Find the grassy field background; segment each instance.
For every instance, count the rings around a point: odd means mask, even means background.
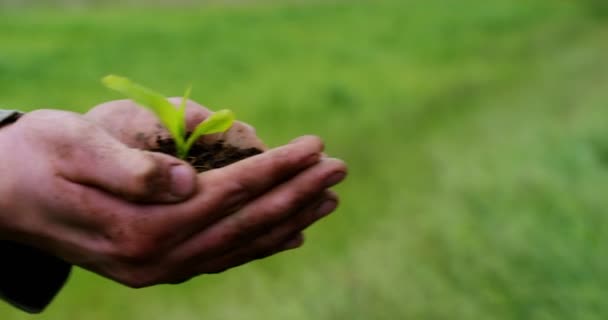
[[[40,319],[512,319],[606,319],[608,315],[608,9],[605,1],[525,0],[415,0],[371,1],[225,2],[169,7],[103,5],[23,6],[21,2],[0,1],[0,106],[29,109],[47,107],[84,111],[98,103],[118,97],[101,87],[98,80],[108,72],[127,75],[171,95],[180,95],[185,85],[194,84],[193,98],[212,108],[232,107],[241,119],[253,124],[269,145],[279,145],[300,134],[313,133],[325,137],[329,153],[346,160],[351,168],[350,180],[338,189],[344,201],[338,212],[308,232],[308,242],[302,249],[214,276],[203,276],[182,285],[132,290],[78,269],[66,287]],[[1,304],[0,320],[32,318]]]

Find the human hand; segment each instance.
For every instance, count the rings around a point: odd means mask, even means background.
[[[101,125],[109,132],[129,146],[151,150],[157,148],[157,140],[166,138],[170,135],[162,126],[155,115],[147,109],[141,107],[129,100],[117,100],[98,105],[86,114],[87,118]],[[243,148],[255,147],[264,150],[268,149],[256,135],[254,128],[248,124],[237,121],[230,130],[225,133],[202,137],[204,142],[211,143],[217,140],[223,140],[231,145]],[[302,230],[321,217],[313,214],[306,217],[306,213],[310,213],[310,207],[306,210],[303,210],[298,219],[282,221],[275,229],[288,230],[301,230],[292,235],[290,240],[284,241],[285,245],[279,245],[280,237],[265,237],[257,242],[261,244],[265,242],[265,247],[270,247],[288,249],[297,247],[302,244],[303,238]],[[337,207],[338,196],[327,187],[317,193],[314,199],[308,198],[309,206],[315,206],[325,212],[329,213]],[[193,101],[188,101],[186,105],[186,129],[191,130],[210,115],[211,111]],[[232,266],[240,264],[281,251],[282,249],[265,250],[265,254],[256,253],[264,250],[256,249],[256,245],[241,249],[240,263],[228,265]],[[319,167],[336,165],[345,171],[338,170],[338,175],[344,175],[347,167],[340,160],[328,158],[323,154],[319,154],[320,158]],[[237,169],[231,171],[237,179],[239,174],[251,175],[250,171]],[[177,106],[181,103],[181,97],[168,99]],[[283,215],[292,215],[293,208],[285,208]],[[223,194],[229,203],[233,194]],[[270,204],[260,200],[263,206]],[[314,140],[319,138],[310,137],[302,139],[310,139]],[[291,186],[285,188],[286,194]],[[267,222],[259,220],[260,225]],[[221,185],[223,181],[218,181],[217,185]],[[298,182],[293,182],[293,186],[297,186]],[[255,164],[250,167],[255,171]],[[313,174],[314,169],[308,174]],[[257,235],[249,235],[250,238]],[[226,178],[230,180],[235,178]]]
[[[146,150],[155,150],[158,146],[157,139],[167,139],[170,135],[157,118],[149,109],[141,107],[131,100],[116,100],[97,105],[84,115],[88,119],[98,124],[120,141],[131,147]],[[222,140],[233,146],[241,148],[257,148],[264,151],[268,148],[256,134],[255,129],[250,125],[236,120],[232,126],[227,132],[203,136],[200,140],[206,143]],[[186,101],[186,129],[191,132],[196,126],[213,113],[208,109],[193,101]],[[180,105],[182,97],[168,98],[176,107]]]
[[[128,153],[110,141],[107,133],[88,122],[74,119],[74,115],[47,111],[28,114],[15,124],[3,129],[0,135],[0,147],[12,152],[10,161],[3,161],[0,173],[6,178],[0,187],[4,201],[0,206],[2,213],[19,212],[19,216],[1,217],[2,236],[30,244],[52,253],[71,263],[79,265],[130,286],[139,287],[159,283],[178,282],[201,273],[217,272],[301,244],[301,230],[332,210],[337,200],[326,194],[326,188],[341,180],[346,169],[341,161],[329,159],[320,160],[322,145],[318,139],[309,137],[219,170],[213,170],[197,177],[198,194],[188,201],[171,206],[160,204],[137,204],[115,196],[129,192],[107,193],[103,181],[119,189],[125,185],[105,176],[100,169],[98,178],[82,168],[96,168],[117,159],[117,151]],[[17,159],[36,159],[43,164],[33,170],[26,164],[18,170],[24,162]],[[134,176],[126,169],[125,176],[109,175],[121,181],[130,182]],[[86,136],[91,142],[84,153],[80,148]],[[73,126],[75,130],[63,130],[59,135],[57,128]],[[138,184],[144,190],[146,184]]]
[[[174,202],[183,200],[193,194],[196,186],[194,170],[186,163],[171,156],[130,148],[111,136],[100,126],[75,113],[49,110],[40,110],[26,114],[15,124],[2,128],[2,160],[0,164],[0,175],[4,186],[9,182],[20,182],[17,186],[36,187],[31,190],[25,190],[24,195],[38,192],[52,194],[53,179],[61,178],[75,183],[97,188],[128,200],[139,202]]]

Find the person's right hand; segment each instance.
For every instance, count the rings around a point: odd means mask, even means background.
[[[347,168],[340,160],[321,159],[322,143],[318,138],[304,137],[292,143],[225,167],[196,176],[190,167],[173,157],[128,148],[95,124],[75,114],[56,111],[37,111],[26,115],[15,123],[0,129],[0,177],[0,237],[37,247],[70,262],[132,287],[179,282],[202,273],[215,273],[301,244],[300,232],[310,224],[335,209],[337,199],[326,195],[326,190],[343,179]],[[171,168],[177,169],[177,180],[172,179]]]

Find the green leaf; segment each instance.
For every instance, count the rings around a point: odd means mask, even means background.
[[[186,105],[191,92],[191,86],[187,88],[179,107],[176,107],[167,100],[163,95],[143,86],[133,82],[127,78],[114,75],[109,75],[101,79],[104,85],[125,95],[133,100],[137,103],[152,110],[171,134],[175,142],[177,156],[183,159],[188,155],[188,153],[195,141],[203,135],[223,132],[229,129],[233,124],[235,117],[233,112],[229,110],[222,110],[214,113],[208,118],[197,126],[186,142]]]
[[[133,82],[127,78],[114,75],[108,75],[102,79],[103,84],[109,88],[119,92],[125,95],[139,104],[150,109],[154,112],[176,141],[176,145],[183,144],[185,132],[185,123],[184,119],[185,111],[177,108],[168,101],[166,97],[150,89]]]
[[[184,140],[186,135],[186,128],[185,126],[186,122],[185,117],[186,119],[186,106],[190,96],[192,88],[190,85],[186,90],[183,97],[178,110],[179,115],[177,116],[181,119],[184,119],[180,122],[184,124],[179,128],[179,134],[181,138],[178,144],[176,140],[176,148],[178,157],[184,159],[187,155],[189,150],[186,146],[186,144]]]
[[[224,109],[214,113],[196,127],[186,142],[186,149],[189,150],[194,143],[199,138],[204,135],[217,133],[224,132],[232,126],[235,119],[235,115],[232,111]]]

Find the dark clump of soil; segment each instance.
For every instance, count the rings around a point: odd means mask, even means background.
[[[241,149],[230,145],[221,140],[211,144],[199,143],[193,145],[185,161],[189,162],[198,172],[202,172],[216,168],[220,168],[249,157],[262,153],[262,149],[252,148]],[[176,157],[176,147],[173,139],[164,139],[158,138],[157,141],[159,148],[150,151],[165,153]]]

